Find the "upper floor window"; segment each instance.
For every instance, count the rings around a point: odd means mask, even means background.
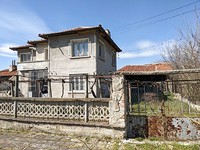
[[[72,44],[73,42],[72,51],[72,57],[89,56],[88,55],[88,40],[81,40],[77,41],[73,41]]]
[[[103,59],[105,58],[105,47],[103,43],[99,41],[99,57]]]
[[[20,56],[20,62],[27,62],[31,61],[31,53],[22,53]]]
[[[115,66],[116,66],[116,53],[113,52],[112,55],[112,65]]]

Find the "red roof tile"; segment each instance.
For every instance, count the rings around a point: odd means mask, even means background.
[[[11,71],[10,73],[9,69],[4,69],[6,70],[1,70],[0,73],[0,77],[10,77],[14,76],[17,72],[17,70]]]
[[[123,72],[123,71],[130,72],[128,71],[133,72],[136,71],[134,72],[143,71],[160,71],[169,70],[173,70],[171,66],[167,63],[157,63],[159,64],[154,64],[138,65],[128,65],[118,70],[118,71]]]

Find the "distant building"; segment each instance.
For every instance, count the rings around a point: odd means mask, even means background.
[[[17,68],[15,64],[14,65],[14,61],[13,64],[8,68],[10,69],[0,70],[0,97],[5,96],[12,96],[13,92],[12,90],[13,84],[13,83],[11,78],[15,76],[17,72]]]

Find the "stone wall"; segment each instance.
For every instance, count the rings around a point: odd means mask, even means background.
[[[113,78],[112,83],[112,101],[111,99],[109,106],[110,104],[110,120],[109,122],[111,126],[116,127],[120,127],[125,129],[126,125],[126,108],[127,108],[126,104],[125,87],[124,80],[124,76],[119,75],[115,75]]]

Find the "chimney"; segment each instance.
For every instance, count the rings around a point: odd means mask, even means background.
[[[15,64],[15,60],[12,60],[12,65],[9,66],[9,72],[11,72],[17,69],[17,66]]]
[[[105,29],[105,31],[111,38],[111,34],[109,30],[110,29]]]

